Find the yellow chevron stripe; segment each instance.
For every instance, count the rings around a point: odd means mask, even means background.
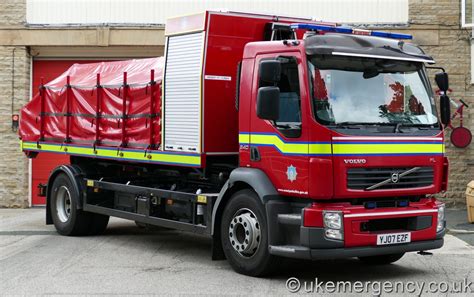
[[[248,134],[239,134],[239,143],[244,144],[246,144],[250,143],[250,135]]]
[[[25,142],[21,141],[21,149],[31,151],[40,151],[58,153],[62,153],[74,155],[81,155],[106,158],[110,158],[118,160],[131,160],[154,163],[167,163],[183,165],[201,166],[201,155],[178,154],[162,152],[149,151],[145,157],[144,151],[121,150],[119,155],[116,150],[97,147],[96,154],[92,147],[82,147],[70,145],[62,145],[40,143],[39,149],[36,142]]]
[[[331,144],[309,144],[309,154],[312,155],[328,155],[332,154],[332,151]]]
[[[383,144],[379,143],[332,143],[334,144],[327,143],[285,142],[276,135],[268,134],[239,134],[239,143],[259,145],[271,145],[276,147],[281,153],[288,154],[331,155],[330,154],[338,155],[365,154],[369,155],[372,154],[440,154],[444,153],[444,143],[392,143],[388,142]]]
[[[444,144],[433,144],[429,143],[425,144],[389,144],[391,143],[383,144],[347,144],[333,143],[333,151],[335,155],[340,154],[425,154],[435,154],[444,152]]]
[[[330,143],[311,143],[309,144],[305,142],[297,143],[285,142],[276,135],[256,134],[239,134],[239,143],[249,143],[257,145],[272,145],[276,147],[280,152],[287,154],[324,154],[324,155],[333,153],[332,152]]]
[[[303,154],[308,154],[308,143],[286,143],[282,141],[279,137],[275,135],[271,135],[251,134],[250,138],[252,144],[275,145],[282,153]]]

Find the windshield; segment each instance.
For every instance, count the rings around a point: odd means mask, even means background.
[[[436,110],[432,96],[428,90],[426,81],[421,63],[368,58],[361,58],[320,55],[310,56],[308,64],[309,69],[314,110],[318,122],[326,125],[337,124],[381,124],[432,125],[437,124]]]

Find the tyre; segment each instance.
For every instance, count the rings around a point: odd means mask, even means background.
[[[264,206],[255,192],[250,190],[242,190],[234,193],[224,210],[221,223],[221,240],[223,249],[226,257],[233,269],[239,273],[251,276],[262,276],[268,274],[278,267],[279,258],[270,254],[268,247],[268,231],[265,210]]]
[[[77,208],[80,199],[74,190],[72,182],[66,174],[60,173],[62,174],[57,175],[52,185],[50,205],[53,222],[56,229],[59,234],[69,236],[91,235],[103,233],[108,223],[109,217],[107,216],[97,214],[89,213]]]
[[[405,253],[398,253],[396,254],[391,254],[374,256],[362,257],[358,257],[360,258],[358,259],[367,264],[374,265],[385,265],[393,263],[397,261],[403,257]]]

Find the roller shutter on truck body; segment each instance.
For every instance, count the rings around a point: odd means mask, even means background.
[[[201,97],[202,71],[204,44],[204,32],[173,36],[167,37],[166,63],[164,89],[164,150],[175,151],[201,152],[200,142],[201,120]]]

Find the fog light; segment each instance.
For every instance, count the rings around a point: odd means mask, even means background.
[[[328,238],[342,240],[343,238],[343,234],[341,230],[331,229],[326,229],[325,232],[325,236]]]
[[[443,204],[439,206],[438,207],[438,213],[437,232],[438,232],[442,231],[445,227],[445,205]]]
[[[326,228],[335,229],[341,229],[342,227],[342,213],[340,212],[325,212],[327,211],[323,212],[324,224],[324,225]]]

